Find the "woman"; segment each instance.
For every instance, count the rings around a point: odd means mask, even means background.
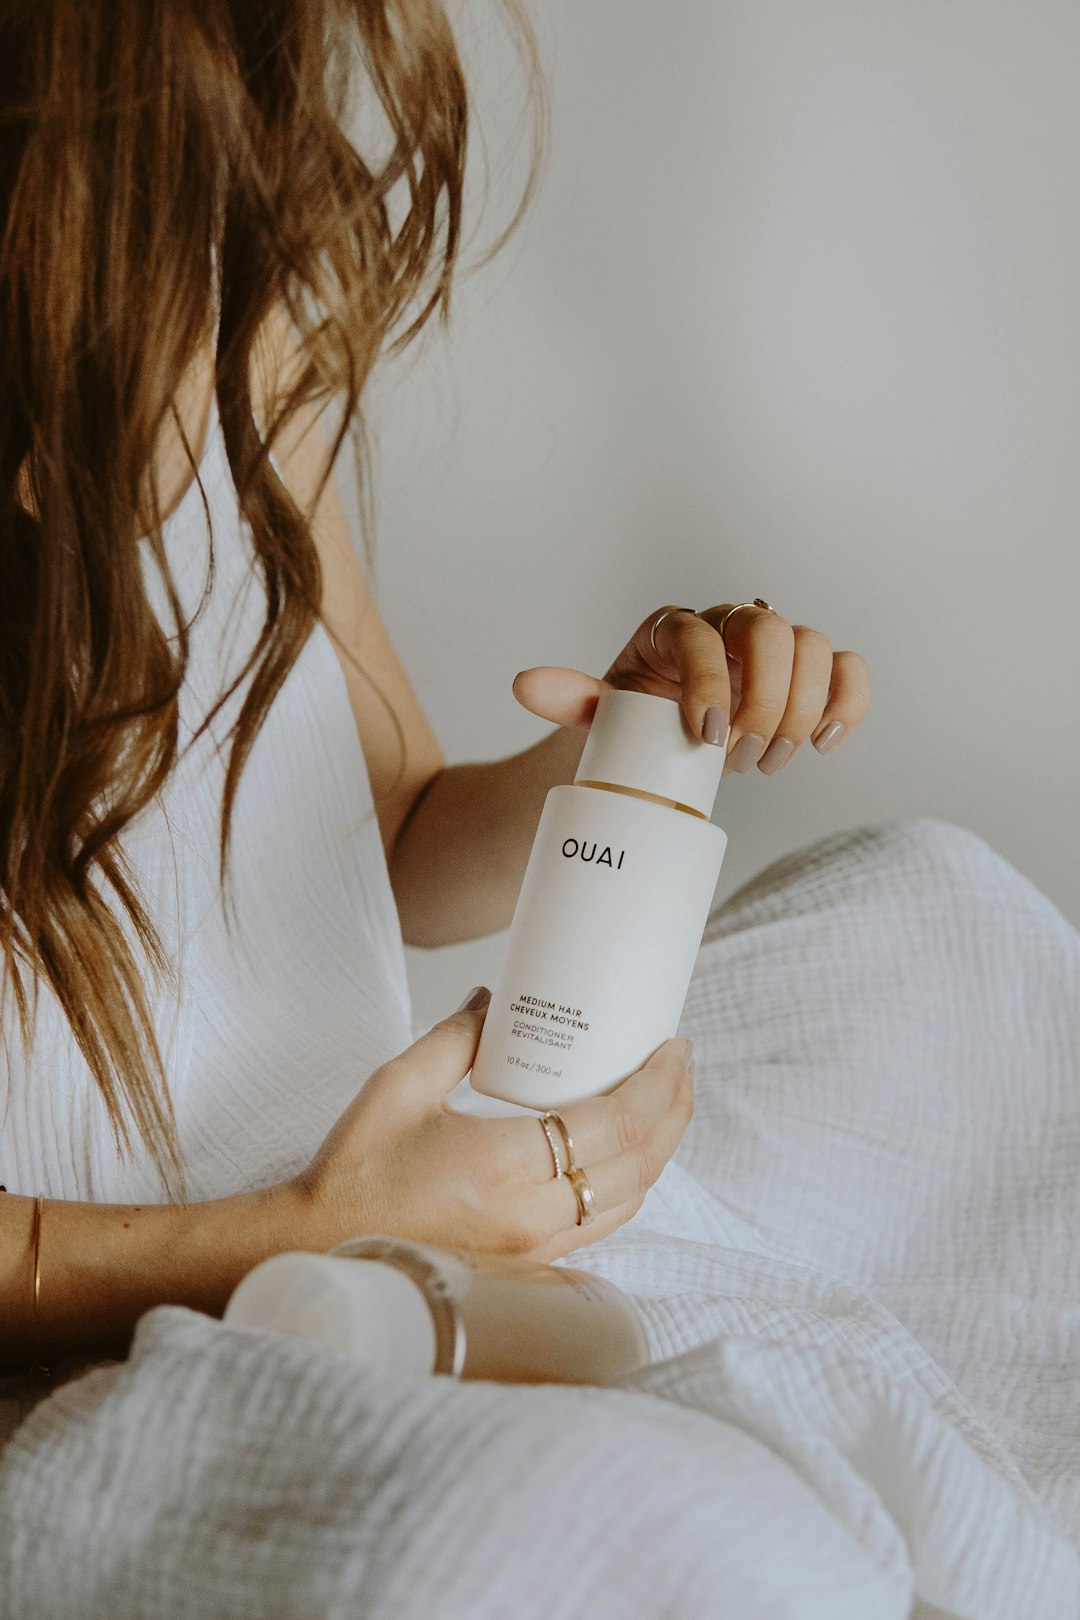
[[[436,0],[279,0],[274,4],[53,0],[6,18],[2,62],[0,530],[0,856],[6,1104],[0,1142],[0,1360],[10,1364],[123,1353],[140,1313],[165,1300],[219,1314],[240,1276],[278,1249],[323,1249],[363,1229],[551,1260],[613,1231],[632,1215],[678,1145],[693,1109],[685,1040],[669,1040],[614,1093],[564,1110],[599,1213],[586,1234],[536,1118],[470,1118],[444,1101],[471,1065],[485,1013],[482,990],[411,1045],[400,941],[431,947],[507,927],[546,790],[572,778],[598,692],[610,684],[668,696],[734,771],[781,769],[809,739],[824,753],[863,721],[870,700],[865,659],[764,607],[726,601],[699,612],[662,603],[636,628],[601,677],[546,667],[520,673],[517,699],[558,728],[535,747],[496,763],[448,767],[368,593],[330,472],[345,428],[329,450],[316,427],[324,403],[341,392],[348,424],[376,355],[408,341],[434,311],[446,315],[460,229],[468,99],[447,21]],[[394,141],[390,159],[367,166],[343,135],[359,44],[366,96],[378,100]],[[395,229],[390,193],[400,179],[410,206]]]

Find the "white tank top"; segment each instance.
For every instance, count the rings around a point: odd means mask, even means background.
[[[184,753],[184,745],[245,659],[261,626],[265,595],[229,468],[215,397],[200,472],[163,528],[166,550],[187,618],[203,603],[191,630],[189,666],[180,699],[180,758],[162,793],[122,837],[146,904],[177,971],[176,988],[157,994],[154,1012],[193,1200],[208,1199],[274,1183],[304,1169],[329,1129],[375,1067],[410,1044],[412,1022],[402,940],[361,745],[340,664],[325,629],[316,626],[267,715],[241,777],[233,819],[231,868],[237,927],[227,930],[218,881],[219,824],[227,750],[218,746],[239,708],[246,682],[204,736]],[[105,1202],[162,1202],[166,1194],[133,1127],[134,1159],[121,1160],[103,1102],[54,995],[42,984],[31,1052],[25,1057],[9,986],[0,1013],[0,1182],[17,1194]],[[158,570],[144,542],[146,580],[162,623],[172,631]],[[209,536],[200,482],[212,524],[214,572],[208,574]]]

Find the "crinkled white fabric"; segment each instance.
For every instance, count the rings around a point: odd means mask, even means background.
[[[411,1043],[411,1009],[401,934],[365,762],[340,663],[325,630],[317,625],[278,694],[246,762],[235,803],[230,869],[235,910],[228,928],[218,881],[218,846],[228,731],[247,689],[246,680],[201,739],[187,746],[204,718],[242,669],[262,626],[266,596],[254,566],[250,530],[240,511],[214,398],[200,473],[164,526],[166,550],[190,632],[190,660],[180,698],[180,758],[157,801],[126,831],[123,841],[147,906],[176,968],[176,983],[156,990],[153,1008],[193,1200],[209,1199],[276,1182],[301,1170],[371,1071]],[[100,1202],[161,1202],[163,1187],[138,1137],[133,1157],[121,1159],[104,1106],[58,1002],[43,984],[31,1050],[22,1050],[10,993],[0,1012],[0,1181],[14,1193]],[[0,1380],[0,1439],[11,1425],[33,1390]],[[160,618],[174,632],[161,577],[146,545],[145,576]],[[47,1228],[42,1285],[47,1287]]]
[[[0,1587],[12,1620],[271,1612],[283,1616],[729,1616],[744,1620],[897,1620],[909,1614],[1000,1620],[1071,1620],[1080,1613],[1080,1246],[1080,937],[1048,900],[979,837],[945,821],[918,817],[835,834],[772,864],[711,917],[680,1027],[697,1042],[697,1111],[679,1151],[633,1221],[569,1262],[610,1278],[637,1299],[657,1361],[614,1390],[524,1389],[367,1375],[343,1358],[165,1306],[143,1317],[129,1363],[88,1373],[40,1404],[0,1455]]]

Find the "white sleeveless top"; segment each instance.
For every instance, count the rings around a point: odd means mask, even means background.
[[[218,882],[220,811],[228,749],[219,747],[247,689],[246,680],[205,735],[184,753],[184,745],[248,655],[261,626],[265,595],[229,468],[215,396],[200,473],[164,525],[165,546],[187,619],[203,604],[190,632],[190,664],[180,698],[180,758],[159,798],[126,831],[123,839],[146,905],[177,971],[176,987],[156,995],[154,1013],[193,1201],[273,1184],[300,1171],[373,1069],[412,1043],[412,1021],[401,933],[360,740],[340,664],[325,629],[316,626],[267,715],[240,779],[232,825],[231,872],[237,924],[228,932]],[[104,1105],[54,995],[42,984],[31,1052],[25,1056],[8,987],[0,1019],[0,1180],[12,1193],[101,1202],[163,1202],[163,1186],[133,1126],[134,1159],[120,1159]],[[172,631],[159,572],[144,542],[147,584],[162,622]],[[209,575],[209,536],[200,482],[212,524],[214,572]]]

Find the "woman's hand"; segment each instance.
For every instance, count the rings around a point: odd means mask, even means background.
[[[538,1115],[492,1118],[457,1113],[446,1102],[447,1093],[471,1070],[491,993],[483,989],[481,1000],[443,1019],[404,1052],[378,1068],[332,1128],[305,1172],[276,1190],[288,1196],[290,1242],[322,1250],[359,1234],[388,1234],[441,1245],[549,1261],[608,1235],[635,1213],[682,1138],[693,1111],[692,1074],[684,1066],[684,1038],[664,1041],[640,1070],[605,1095],[559,1109],[573,1138],[576,1164],[586,1172],[595,1196],[596,1219],[579,1228],[577,1199],[566,1177],[555,1178],[552,1154]]]
[[[568,668],[540,666],[519,672],[513,684],[514,696],[530,711],[566,727],[588,727],[599,695],[607,687],[638,690],[679,700],[692,733],[729,750],[724,770],[744,772],[755,764],[768,775],[783,767],[809,737],[822,754],[832,749],[863,721],[871,700],[866,658],[854,651],[835,652],[824,633],[757,607],[742,607],[730,617],[722,640],[716,629],[732,604],[726,603],[701,611],[655,609],[642,623],[601,679]],[[663,612],[655,637],[655,651],[649,631]]]

